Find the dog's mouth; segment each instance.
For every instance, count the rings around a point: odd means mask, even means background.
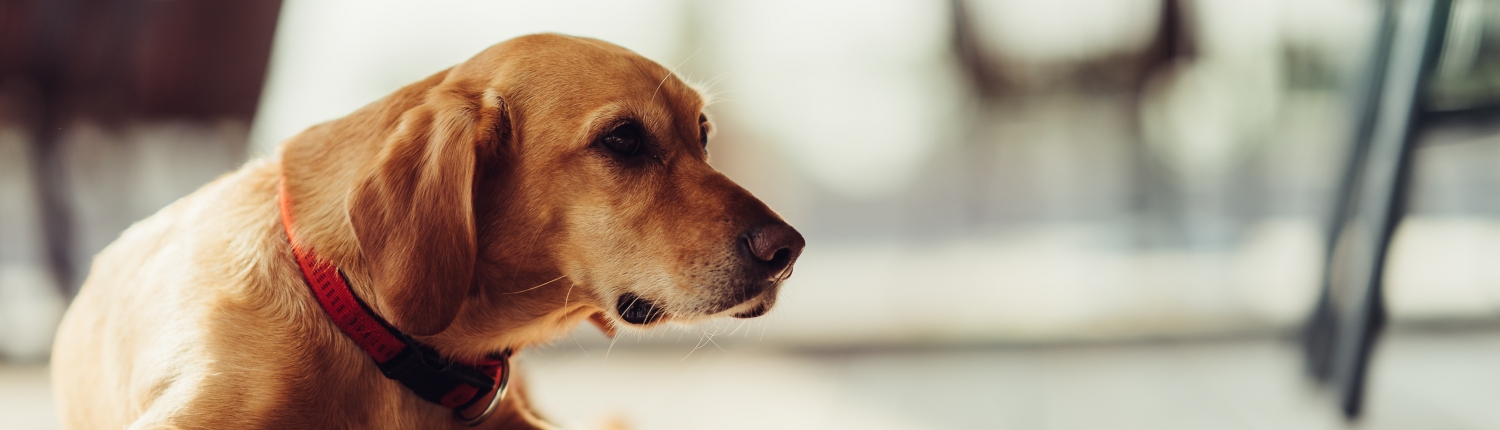
[[[665,313],[652,302],[633,293],[625,293],[617,299],[616,309],[623,320],[629,323],[637,325],[647,325],[660,320],[665,316]]]
[[[766,314],[770,309],[770,301],[763,301],[754,307],[754,308],[732,315],[733,318],[744,319],[755,318]]]
[[[660,303],[645,298],[634,292],[625,292],[616,298],[615,309],[621,320],[633,325],[644,326],[670,319],[682,322],[690,322],[695,319],[692,315],[669,315]],[[711,317],[722,314],[735,318],[744,319],[760,317],[769,312],[776,302],[776,294],[779,284],[771,283],[759,288],[753,289],[748,300],[742,295],[736,300],[719,303],[716,307],[704,311],[701,317]],[[685,316],[686,320],[676,320]]]

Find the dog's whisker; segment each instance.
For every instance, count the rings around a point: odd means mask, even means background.
[[[707,334],[700,325],[698,329],[700,336],[699,340],[695,344],[694,348],[685,356],[684,356],[682,360],[687,360],[685,359],[689,357],[700,348],[705,345],[703,340]]]
[[[724,350],[713,338],[720,335],[723,333],[723,328],[719,326],[718,322],[716,321],[712,324],[713,332],[708,334],[705,339],[706,341],[705,346],[711,344],[722,351]]]
[[[742,93],[746,92],[745,90],[735,89],[723,89],[721,90],[717,90],[712,93],[713,96],[716,97],[720,95],[731,93]]]
[[[575,285],[576,287],[576,283],[571,283],[570,281],[570,286],[565,295],[565,301],[564,299],[563,309],[567,309],[572,289]]]
[[[612,338],[611,337],[609,346],[606,351],[603,358],[604,363],[607,363],[609,357],[613,347],[619,338],[619,336],[616,336]]]
[[[518,294],[531,291],[542,287],[562,279],[566,277],[566,275],[563,275],[535,286],[522,290],[512,292],[504,293],[502,294]],[[566,306],[563,307],[566,308]]]
[[[705,106],[715,104],[722,100],[729,100],[724,98],[725,95],[732,93],[740,93],[744,91],[727,89],[725,90],[720,90],[704,94],[705,102]]]
[[[578,340],[575,334],[570,333],[568,338],[572,339],[579,348],[581,352],[582,352],[587,356],[591,356],[587,350]]]
[[[747,320],[740,320],[739,322],[733,330],[728,334],[725,336],[731,336],[745,326]]]
[[[725,102],[734,103],[738,103],[739,101],[735,99],[716,96],[711,98],[711,103],[704,105],[706,106],[710,106],[719,104]]]
[[[688,79],[692,82],[689,85],[698,91],[703,98],[703,102],[705,107],[715,104],[715,98],[720,92],[712,90],[721,80],[729,75],[729,72],[724,72],[707,81],[702,81],[694,79]]]
[[[677,74],[677,69],[693,58],[697,53],[701,51],[701,47],[699,50],[695,50],[693,54],[690,55],[669,70],[669,74],[663,77],[653,92],[649,104],[654,103],[655,98],[660,89],[669,78]]]
[[[770,324],[769,320],[768,320],[762,323],[762,331],[758,341],[763,343],[765,335],[767,329]]]
[[[713,90],[714,87],[721,83],[723,79],[727,78],[731,73],[727,71],[719,74],[705,83],[706,89]]]

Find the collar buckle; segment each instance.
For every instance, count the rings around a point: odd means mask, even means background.
[[[418,342],[403,333],[394,333],[407,347],[388,361],[376,364],[387,378],[398,381],[426,400],[454,409],[462,409],[472,405],[497,386],[494,378],[483,373],[483,369],[454,362],[438,353],[429,346]],[[500,355],[504,357],[500,371],[509,373],[508,352]]]

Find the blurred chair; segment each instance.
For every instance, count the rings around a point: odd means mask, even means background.
[[[280,7],[280,0],[0,0],[0,173],[0,359],[44,360],[63,307],[87,276],[90,259],[126,227],[243,162],[249,125],[258,103]]]
[[[1309,371],[1316,379],[1336,392],[1342,412],[1352,420],[1360,415],[1370,359],[1376,340],[1388,320],[1382,280],[1391,237],[1405,212],[1412,175],[1413,155],[1424,133],[1440,127],[1487,125],[1491,134],[1500,118],[1500,97],[1493,79],[1469,75],[1479,55],[1485,8],[1498,5],[1482,0],[1406,0],[1382,2],[1382,19],[1358,111],[1358,121],[1329,230],[1324,286],[1315,310],[1304,328],[1303,344]]]
[[[70,171],[65,142],[83,124],[100,126],[113,141],[129,140],[131,126],[146,123],[211,123],[229,120],[248,124],[258,103],[280,4],[277,0],[192,1],[0,0],[0,128],[20,129],[27,143],[43,239],[44,261],[64,294],[70,297],[86,272],[86,260],[96,249],[78,250],[78,212],[72,206],[69,178],[92,172]],[[229,151],[243,154],[243,141]],[[129,160],[111,159],[109,163],[130,164]]]
[[[1185,203],[1181,190],[1182,181],[1164,158],[1150,147],[1142,122],[1144,105],[1154,81],[1162,80],[1175,67],[1193,62],[1199,52],[1190,3],[1184,0],[1159,0],[1153,25],[1141,46],[1118,46],[1058,64],[1048,69],[1046,83],[1037,82],[1035,70],[1027,70],[1028,66],[995,54],[994,40],[986,40],[982,27],[990,23],[976,12],[974,0],[952,0],[954,50],[982,109],[992,109],[1003,101],[1025,98],[1029,94],[1054,92],[1056,82],[1066,82],[1085,92],[1120,94],[1125,112],[1129,177],[1130,209],[1137,219],[1136,238],[1144,245],[1180,245],[1185,239],[1179,237]],[[973,182],[987,183],[990,169],[980,166],[967,166]],[[984,147],[964,148],[973,154],[964,158],[972,163],[992,159]],[[983,187],[970,185],[970,194],[984,193]],[[973,195],[967,198],[972,201],[983,201],[987,196]]]

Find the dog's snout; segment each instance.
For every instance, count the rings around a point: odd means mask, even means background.
[[[801,234],[785,223],[776,222],[751,228],[743,236],[749,252],[755,261],[765,266],[773,272],[778,272],[792,265],[801,253],[805,245],[805,241]]]

